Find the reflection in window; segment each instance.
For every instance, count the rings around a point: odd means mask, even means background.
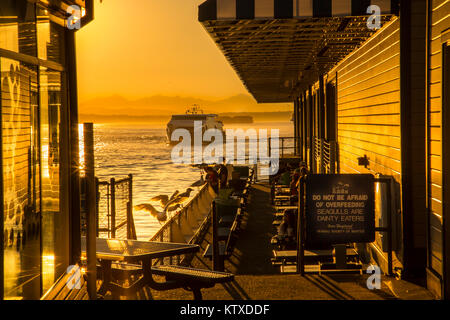
[[[2,143],[4,210],[3,214],[4,220],[4,295],[6,299],[35,299],[40,297],[40,216],[38,208],[39,188],[39,180],[35,177],[39,175],[36,140],[37,134],[37,107],[38,99],[37,68],[12,60],[0,58],[1,80]]]
[[[40,108],[41,130],[41,162],[42,222],[42,243],[43,265],[43,290],[46,291],[53,283],[57,275],[56,270],[61,254],[57,251],[62,247],[60,242],[58,246],[58,237],[62,232],[62,218],[60,212],[60,129],[61,95],[61,73],[45,68],[40,68]]]
[[[50,16],[48,10],[43,9],[39,7],[37,9],[37,22],[38,56],[40,59],[47,60],[60,63],[63,63],[62,58],[63,57],[62,52],[64,43],[63,41],[64,37],[63,36],[64,32],[62,27],[50,21]]]
[[[33,56],[36,56],[36,37],[35,14],[35,5],[25,0],[0,0],[0,48]]]

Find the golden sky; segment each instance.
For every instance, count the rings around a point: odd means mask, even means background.
[[[105,0],[101,3],[95,0],[95,20],[77,32],[77,53],[79,92],[80,101],[116,94],[132,99],[156,95],[188,96],[211,99],[218,99],[248,92],[213,41],[197,20],[198,5],[204,0]]]

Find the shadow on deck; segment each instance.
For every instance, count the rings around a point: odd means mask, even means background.
[[[270,245],[270,240],[273,234],[272,219],[273,209],[270,203],[270,188],[264,184],[255,184],[252,188],[248,209],[245,215],[238,241],[234,249],[232,257],[225,261],[225,271],[236,274],[235,280],[231,283],[222,285],[217,285],[213,288],[203,290],[203,296],[205,300],[363,300],[432,299],[432,295],[425,289],[405,281],[399,281],[392,278],[383,278],[381,290],[368,290],[366,284],[368,275],[308,275],[304,277],[294,274],[288,275],[280,274],[278,269],[271,264],[272,249]],[[127,297],[131,299],[180,300],[192,300],[192,293],[181,289],[160,292],[146,289],[135,297]],[[207,245],[211,242],[212,234],[210,229],[200,245],[201,249],[192,262],[192,266],[197,268],[212,269],[212,262],[202,257]]]

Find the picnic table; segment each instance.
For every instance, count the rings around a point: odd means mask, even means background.
[[[195,253],[199,250],[199,246],[195,245],[176,243],[157,242],[128,240],[106,239],[96,238],[96,256],[102,268],[102,284],[98,292],[102,296],[108,291],[114,292],[121,295],[127,295],[134,294],[145,286],[149,287],[156,290],[168,290],[178,288],[179,284],[168,281],[162,283],[154,281],[152,273],[152,260],[157,259],[185,254]],[[143,277],[126,287],[112,282],[112,264],[119,262],[134,264],[142,266]],[[82,236],[82,249],[84,256],[86,253],[86,238]]]

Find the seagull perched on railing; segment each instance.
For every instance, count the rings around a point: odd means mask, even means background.
[[[177,195],[175,198],[169,201],[171,205],[172,204],[179,204],[189,199],[190,195],[193,190],[192,188],[187,188],[185,192]]]
[[[191,187],[198,187],[202,186],[207,182],[204,179],[203,175],[202,175],[200,180],[197,181],[192,184]]]

